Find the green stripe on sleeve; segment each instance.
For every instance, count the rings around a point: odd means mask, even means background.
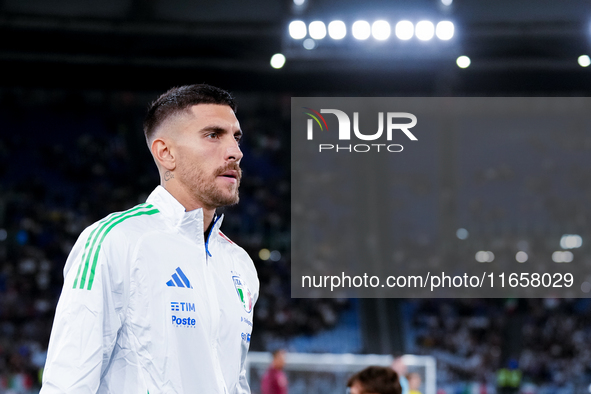
[[[109,221],[112,217],[116,215],[116,213],[113,213],[101,220],[98,224],[91,232],[87,240],[84,248],[84,252],[78,268],[77,274],[74,281],[73,288],[76,288],[77,283],[80,276],[81,269],[83,265],[88,252],[88,249],[92,239],[95,233],[105,222]]]
[[[114,214],[110,216],[98,226],[98,232],[91,237],[89,237],[89,241],[87,242],[87,246],[90,241],[92,241],[90,248],[86,247],[81,266],[84,265],[84,268],[82,272],[82,276],[80,281],[79,288],[83,289],[86,283],[87,274],[89,269],[92,252],[95,248],[96,242],[100,237],[106,227],[111,223],[119,218],[144,208],[151,208],[153,205],[143,203],[129,210],[119,213]]]
[[[131,213],[116,220],[110,221],[107,228],[103,233],[101,238],[94,253],[93,261],[87,288],[89,290],[91,290],[95,274],[95,271],[98,260],[98,258],[102,243],[107,234],[118,224],[128,219],[133,217],[147,215],[152,215],[160,212],[155,208],[150,210],[133,213]],[[83,281],[81,281],[81,286],[83,286]]]

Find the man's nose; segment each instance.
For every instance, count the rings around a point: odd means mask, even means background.
[[[233,143],[232,143],[226,148],[225,159],[225,160],[229,160],[240,161],[243,156],[243,154],[237,142],[233,139]]]

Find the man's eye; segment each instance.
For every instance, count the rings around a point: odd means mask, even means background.
[[[209,133],[207,136],[207,138],[216,138],[218,137],[218,133],[214,133],[216,132],[212,133]]]

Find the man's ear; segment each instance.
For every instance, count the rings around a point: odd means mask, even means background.
[[[159,163],[162,168],[168,171],[173,171],[176,167],[176,161],[172,151],[170,141],[165,140],[161,137],[156,137],[151,144],[151,151],[153,156],[157,163]]]

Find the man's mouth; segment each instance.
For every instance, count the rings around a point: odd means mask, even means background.
[[[234,170],[229,170],[219,175],[222,176],[237,179],[238,177],[238,172]]]
[[[233,182],[235,182],[239,181],[240,177],[240,175],[239,171],[235,170],[228,170],[218,175],[219,176],[227,179]]]

